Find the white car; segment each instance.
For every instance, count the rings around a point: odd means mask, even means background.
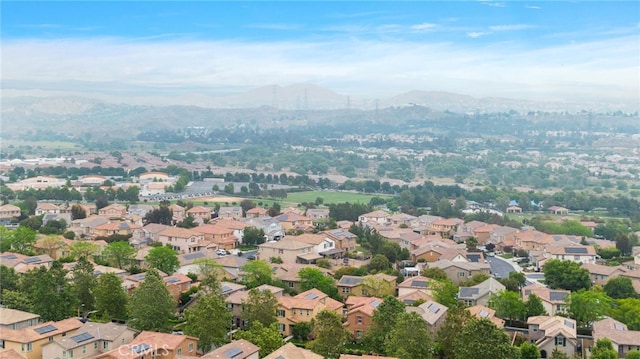
[[[227,255],[227,251],[223,249],[217,249],[216,252],[217,255],[221,256],[225,256]]]

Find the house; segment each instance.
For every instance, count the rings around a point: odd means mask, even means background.
[[[306,230],[311,227],[313,227],[313,220],[310,218],[291,211],[280,214],[273,218],[280,223],[285,231],[294,230]]]
[[[127,344],[122,345],[108,352],[94,357],[96,359],[140,359],[155,358],[171,359],[178,358],[189,355],[195,357],[196,355],[198,339],[194,337],[184,335],[142,331],[134,340]]]
[[[70,230],[74,232],[76,236],[81,238],[94,236],[94,229],[99,226],[109,222],[107,218],[101,216],[95,215],[91,215],[83,219],[79,219],[73,220],[71,222]]]
[[[32,248],[34,253],[39,255],[44,254],[48,255],[55,260],[69,256],[71,254],[69,246],[75,242],[75,241],[67,239],[58,235],[53,235],[49,236],[42,236],[33,244]]]
[[[505,321],[495,316],[495,310],[492,309],[483,305],[475,305],[466,309],[471,313],[471,315],[479,319],[488,319],[498,327],[503,329]]]
[[[222,270],[222,275],[223,279],[231,281],[236,281],[242,276],[241,268],[248,262],[247,258],[235,255],[231,255],[227,256],[223,256],[215,258],[214,261]]]
[[[280,258],[285,263],[308,263],[321,258],[322,256],[314,252],[315,245],[308,243],[298,241],[294,239],[267,242],[263,243],[258,246],[258,258],[268,261],[272,257]]]
[[[312,268],[321,270],[325,275],[330,276],[331,274],[329,270],[311,265],[304,264],[290,263],[284,263],[282,264],[272,264],[273,278],[277,279],[283,282],[286,287],[290,288],[295,291],[300,291],[300,282],[299,271],[305,268]]]
[[[507,206],[505,212],[508,214],[522,214],[522,208],[518,206]]]
[[[398,214],[394,214],[389,217],[390,221],[390,224],[397,227],[400,226],[405,226],[409,227],[413,222],[417,220],[417,218],[418,217],[403,213],[396,213]]]
[[[552,206],[548,208],[547,207],[547,212],[551,214],[558,215],[567,215],[568,213],[568,209],[563,207],[557,206]]]
[[[211,351],[200,358],[204,359],[259,359],[259,347],[244,339],[235,340]]]
[[[321,222],[329,219],[329,209],[308,208],[305,213],[305,216],[310,218],[314,221],[318,222],[320,221]]]
[[[142,228],[142,226],[128,222],[124,221],[116,221],[112,222],[108,222],[97,226],[93,228],[93,235],[97,237],[107,237],[113,235],[122,235],[124,236],[133,235],[133,232]]]
[[[1,206],[0,207],[0,222],[5,223],[9,223],[12,219],[17,218],[21,216],[21,209],[18,207],[10,204],[6,204]]]
[[[35,215],[54,214],[58,214],[62,211],[60,207],[52,203],[44,202],[39,202],[35,210]]]
[[[566,311],[566,304],[565,300],[571,291],[552,289],[538,283],[534,283],[521,289],[521,293],[524,301],[528,301],[529,295],[534,294],[540,299],[545,310],[549,315],[553,316]]]
[[[399,295],[397,298],[399,301],[408,306],[413,305],[417,303],[423,303],[430,300],[434,300],[432,296],[421,291],[415,291],[403,295]]]
[[[2,343],[4,349],[12,349],[19,353],[26,359],[39,359],[43,358],[43,346],[51,341],[73,334],[84,324],[77,319],[73,318],[63,320],[55,322],[51,321],[34,326],[28,327],[18,330],[2,330],[0,333],[0,343]]]
[[[379,210],[363,214],[358,217],[358,222],[362,225],[366,224],[379,225],[386,225],[391,223],[390,214],[384,211]]]
[[[284,228],[281,223],[274,219],[270,217],[260,217],[258,218],[247,218],[243,221],[248,224],[257,228],[262,229],[267,237],[267,241],[275,241],[279,240],[285,236]]]
[[[135,215],[144,218],[146,215],[154,210],[154,206],[145,204],[131,204],[128,208],[128,214],[131,215]]]
[[[438,260],[437,262],[429,263],[429,267],[434,267],[443,269],[447,275],[448,278],[457,284],[470,278],[474,275],[482,273],[486,274],[490,274],[490,265],[487,263],[482,263],[459,261],[461,262],[446,260]]]
[[[558,316],[534,316],[528,318],[527,322],[528,328],[528,339],[537,346],[540,351],[541,358],[545,358],[550,357],[552,351],[556,348],[565,353],[569,356],[573,356],[576,352],[578,345],[577,333],[575,320]]]
[[[543,255],[548,259],[568,260],[580,263],[590,263],[592,264],[596,262],[597,255],[594,247],[592,246],[577,245],[563,246],[557,246],[551,245],[544,248]]]
[[[192,217],[198,223],[205,223],[212,219],[212,212],[211,208],[202,206],[196,206],[186,211],[186,215]]]
[[[555,241],[551,235],[535,230],[529,230],[516,233],[514,237],[516,248],[531,251],[542,251],[546,245],[552,244]]]
[[[261,207],[255,207],[246,211],[245,216],[246,214],[246,218],[258,218],[267,216],[268,212],[268,210]]]
[[[428,295],[432,295],[432,291],[429,286],[429,282],[433,280],[423,276],[413,276],[403,281],[402,283],[398,284],[398,296],[401,297],[417,291],[421,291]]]
[[[314,288],[301,293],[293,297],[285,296],[278,298],[277,311],[278,328],[285,337],[291,335],[293,326],[298,323],[303,322],[309,322],[322,310],[328,310],[333,311],[342,316],[343,304],[329,297],[319,290]]]
[[[352,334],[354,339],[362,338],[368,331],[371,324],[374,311],[383,301],[381,298],[373,297],[349,296],[345,302],[346,312],[346,321],[344,325],[345,329],[351,334]]]
[[[205,240],[212,242],[216,244],[218,248],[227,250],[231,250],[236,248],[238,241],[233,229],[223,226],[216,224],[205,224],[192,228],[191,230],[202,234]]]
[[[37,325],[41,323],[40,315],[19,310],[2,307],[0,307],[0,329],[4,331],[7,330],[19,330]]]
[[[464,221],[460,219],[456,218],[449,219],[442,219],[436,220],[432,222],[429,230],[430,234],[440,235],[443,238],[452,238],[456,231],[458,226],[464,223]]]
[[[332,257],[338,255],[338,256],[343,252],[341,249],[337,249],[335,245],[335,241],[329,237],[321,234],[304,233],[300,235],[294,236],[288,236],[280,241],[294,240],[314,245],[313,251],[323,257]]]
[[[101,216],[105,217],[109,219],[116,218],[124,218],[127,214],[127,207],[123,205],[119,204],[112,204],[98,210],[98,215]]]
[[[324,359],[324,357],[309,350],[302,348],[298,347],[290,342],[268,355],[262,359]]]
[[[593,284],[602,286],[606,284],[610,279],[615,278],[626,271],[625,267],[621,266],[609,266],[597,264],[589,263],[585,263],[581,267],[588,270]]]
[[[238,290],[231,293],[225,298],[225,301],[229,310],[232,314],[233,329],[241,328],[244,329],[250,324],[243,319],[244,303],[249,299],[249,290]],[[283,296],[284,289],[278,287],[267,285],[262,285],[255,288],[260,291],[269,291],[273,294],[275,298],[279,298]]]
[[[395,296],[396,288],[396,281],[397,277],[381,273],[373,275],[369,275],[361,277],[348,275],[342,276],[336,285],[340,294],[344,296],[350,295],[361,296],[374,296],[383,297],[387,295]]]
[[[175,274],[162,278],[165,284],[169,289],[170,293],[178,293],[179,298],[179,294],[187,292],[191,288],[192,284],[192,279],[184,274],[176,273]]]
[[[249,224],[235,219],[218,218],[214,219],[212,223],[215,225],[232,230],[234,235],[239,243],[243,242],[244,233],[244,229],[248,227],[254,227]]]
[[[200,273],[200,267],[198,264],[198,260],[207,259],[213,260],[219,257],[213,250],[202,250],[198,252],[184,253],[178,254],[178,258],[180,265],[179,269],[175,272],[178,273],[184,274],[193,273],[199,275]]]
[[[618,353],[618,358],[625,358],[628,352],[632,350],[640,350],[640,331],[633,331],[628,329],[627,325],[611,318],[607,317],[593,323],[593,338],[594,342],[602,338],[608,338],[612,342],[614,350]]]
[[[28,178],[15,183],[7,183],[6,186],[13,191],[24,191],[28,189],[34,189],[36,190],[41,189],[43,190],[50,187],[56,187],[60,188],[66,185],[66,180],[53,177],[45,176],[38,176],[34,177]]]
[[[163,224],[150,223],[143,226],[142,228],[134,230],[134,231],[130,240],[130,244],[135,247],[137,247],[148,244],[152,242],[158,242],[159,240],[158,234],[164,230],[171,227]]]
[[[356,242],[357,236],[347,230],[341,229],[336,229],[320,232],[323,235],[327,237],[335,243],[335,248],[341,250],[345,252],[350,251],[355,251],[357,244]]]
[[[43,345],[42,350],[43,358],[73,358],[75,359],[90,358],[132,341],[136,332],[125,325],[114,323],[104,323],[86,322],[72,335],[65,336],[57,338]]]
[[[410,306],[406,307],[406,312],[415,312],[419,314],[427,323],[427,327],[432,333],[436,333],[438,329],[444,321],[446,317],[447,307],[443,305],[432,300],[430,300],[423,303],[416,307]]]
[[[30,270],[43,266],[47,268],[50,268],[53,261],[51,257],[45,254],[36,256],[29,256],[18,253],[8,252],[4,252],[0,254],[0,265],[3,265],[9,268],[13,268],[16,272],[21,273],[25,273]]]
[[[93,264],[94,270],[93,275],[97,277],[101,275],[109,273],[114,275],[120,278],[124,278],[127,274],[127,271],[123,269],[112,267],[95,264]],[[78,262],[71,262],[69,263],[64,263],[63,268],[68,271],[67,278],[73,278],[73,270]]]
[[[243,212],[242,207],[238,206],[233,206],[229,207],[225,206],[221,206],[217,212],[217,217],[220,218],[228,218],[239,219],[243,218]]]
[[[492,277],[474,286],[468,287],[459,287],[458,299],[464,302],[465,305],[470,307],[472,306],[481,305],[485,306],[487,305],[492,294],[494,294],[507,289],[504,285]]]
[[[429,263],[441,260],[460,261],[467,261],[466,256],[467,252],[466,249],[461,247],[461,245],[451,244],[439,241],[432,241],[427,244],[410,251],[411,260],[414,262],[424,261]]]
[[[176,227],[169,227],[158,233],[158,241],[164,245],[168,245],[180,253],[190,253],[199,251],[207,245],[204,242],[204,234],[192,229]]]
[[[172,213],[172,219],[173,223],[175,223],[183,221],[186,215],[186,211],[185,208],[176,204],[171,204],[173,205],[168,206]]]

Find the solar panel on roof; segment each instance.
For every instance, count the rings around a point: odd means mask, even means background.
[[[481,310],[479,314],[482,317],[486,318],[490,315],[489,314],[487,311],[483,310]]]
[[[380,305],[382,303],[378,300],[374,300],[376,301],[371,302],[371,306],[376,307]]]
[[[239,348],[234,347],[224,352],[225,355],[229,358],[234,358],[243,353],[243,351]]]
[[[232,288],[226,285],[223,285],[221,288],[223,293],[226,293],[232,290]]]
[[[39,334],[43,334],[51,332],[57,330],[57,329],[55,326],[51,325],[45,325],[47,326],[33,329]]]
[[[71,337],[71,339],[75,341],[76,343],[80,343],[90,339],[93,339],[94,337],[94,336],[90,334],[85,332]]]
[[[411,282],[411,286],[416,287],[426,288],[427,287],[427,283],[428,282],[419,280],[415,280]]]
[[[9,260],[17,259],[17,256],[12,254],[8,254],[10,255],[5,255],[1,257],[1,258]]]
[[[466,287],[462,287],[459,291],[459,297],[462,298],[469,298],[475,295],[479,294],[479,288]]]
[[[565,247],[565,252],[571,254],[587,254],[588,252],[587,248],[579,247],[567,247],[566,249]]]
[[[199,258],[203,258],[205,256],[204,253],[200,252],[196,252],[188,254],[187,254],[182,257],[185,259],[190,260]]]
[[[146,276],[144,273],[142,274],[138,274],[133,277],[137,280],[144,280]]]
[[[430,312],[434,313],[434,314],[439,312],[440,310],[440,309],[435,303],[431,303],[427,308]]]
[[[471,262],[479,262],[480,256],[481,255],[473,254],[468,254],[467,257]]]
[[[173,277],[169,277],[164,281],[167,283],[176,283],[180,281],[178,278]]]
[[[625,329],[623,325],[619,323],[614,323],[614,328],[619,331],[624,331]]]
[[[553,301],[559,301],[564,300],[564,298],[568,295],[566,294],[568,293],[564,292],[551,291],[549,294],[550,300]]]
[[[140,344],[131,346],[131,352],[137,354],[142,353],[150,349],[151,347],[150,345],[146,344],[142,343],[144,344]]]
[[[315,293],[309,293],[304,297],[307,299],[314,299],[318,298],[318,295]]]
[[[564,320],[564,322],[565,326],[569,327],[573,329],[574,327],[574,323],[568,320]]]
[[[38,257],[28,257],[24,259],[24,262],[28,264],[30,263],[34,263],[41,262],[41,259]]]

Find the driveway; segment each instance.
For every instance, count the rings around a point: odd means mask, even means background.
[[[487,257],[487,261],[490,265],[492,274],[497,278],[508,278],[510,272],[516,271],[512,262],[506,260],[502,258],[495,256],[497,257]]]

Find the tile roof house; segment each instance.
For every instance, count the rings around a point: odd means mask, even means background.
[[[241,339],[239,340],[235,340],[230,343],[221,346],[207,353],[200,358],[204,359],[259,359],[259,352],[260,348],[247,340]]]
[[[100,237],[100,236],[105,237],[118,234],[119,235],[132,235],[134,231],[142,228],[142,226],[128,222],[124,221],[116,221],[112,222],[108,222],[97,226],[93,228],[93,235]]]
[[[632,350],[640,350],[640,331],[633,331],[628,329],[627,325],[611,318],[607,317],[593,323],[593,338],[594,342],[602,338],[607,338],[612,341],[613,347],[618,354],[618,358],[625,358],[627,353]]]
[[[458,226],[464,223],[464,221],[460,219],[456,218],[451,218],[449,219],[441,219],[431,222],[431,225],[429,231],[432,234],[439,235],[443,238],[452,238],[456,231]]]
[[[474,286],[468,287],[459,287],[458,299],[464,302],[465,306],[487,305],[492,294],[494,294],[507,289],[504,285],[492,277]]]
[[[225,299],[227,306],[232,315],[233,328],[246,328],[249,324],[243,320],[244,304],[249,299],[249,290],[244,289],[235,291],[229,294]],[[276,299],[282,297],[284,292],[284,289],[278,287],[267,285],[263,285],[256,287],[257,290],[264,291],[270,291]]]
[[[514,237],[515,241],[515,244],[518,249],[529,250],[533,250],[535,251],[544,249],[544,247],[554,242],[553,236],[536,230],[529,230],[516,233]]]
[[[57,338],[43,345],[43,358],[73,358],[77,359],[88,358],[92,358],[97,355],[132,341],[136,332],[125,325],[114,323],[102,323],[86,322],[74,334]]]
[[[218,209],[217,213],[217,217],[220,218],[230,218],[239,219],[243,218],[243,212],[242,207],[238,206],[232,206],[230,207],[226,206],[222,206]]]
[[[490,274],[490,265],[487,263],[456,261],[452,261],[444,259],[435,262],[429,263],[429,267],[434,267],[443,269],[447,275],[447,277],[455,283],[458,283],[466,280],[470,278],[475,274],[483,273],[486,274]]]
[[[71,221],[70,230],[74,232],[77,237],[82,237],[93,236],[94,232],[94,228],[98,226],[109,222],[109,220],[102,216],[94,215],[90,215],[83,219],[77,219]]]
[[[286,212],[274,217],[275,220],[281,223],[283,229],[287,231],[300,229],[301,230],[305,230],[309,227],[313,227],[313,219],[290,211],[291,212]]]
[[[172,248],[180,253],[189,253],[201,251],[207,245],[204,234],[193,229],[182,228],[178,227],[168,227],[157,234],[158,238],[158,241],[164,245],[170,245]]]
[[[597,256],[594,246],[575,245],[567,246],[555,246],[551,245],[544,248],[544,256],[548,259],[568,260],[580,263],[595,263]]]
[[[344,296],[354,295],[357,296],[376,296],[383,297],[387,295],[395,296],[396,288],[396,276],[388,275],[383,273],[379,273],[374,275],[368,275],[363,277],[347,275],[342,276],[336,285],[340,294]]]
[[[257,218],[245,218],[244,221],[246,223],[257,228],[262,229],[267,237],[268,241],[277,240],[281,239],[285,236],[285,232],[282,224],[273,218],[269,217],[259,217]]]
[[[35,210],[35,215],[52,214],[56,214],[61,213],[61,209],[59,206],[52,203],[44,202],[39,202]]]
[[[430,300],[434,300],[432,296],[421,291],[415,291],[403,295],[399,295],[397,298],[399,301],[408,306],[411,305],[415,305],[417,302],[422,303]]]
[[[0,307],[0,330],[18,330],[40,324],[42,322],[40,316],[40,315],[32,313],[19,310],[2,307]]]
[[[385,225],[391,223],[391,218],[390,220],[391,215],[389,213],[379,210],[363,214],[358,217],[358,223],[363,224],[369,223],[379,225]]]
[[[329,209],[325,208],[310,208],[306,210],[305,215],[315,221],[321,221],[325,220],[329,218]]]
[[[609,266],[597,264],[587,263],[580,267],[588,270],[593,284],[602,286],[606,284],[610,279],[618,277],[621,274],[627,272],[626,267],[620,266]]]
[[[404,296],[413,292],[420,291],[426,294],[431,295],[432,291],[428,284],[433,280],[423,276],[413,276],[405,279],[402,283],[398,284],[398,296]]]
[[[287,237],[284,239],[276,242],[272,241],[260,244],[258,247],[258,258],[267,261],[272,257],[281,258],[284,263],[308,263],[323,257],[314,251],[316,245],[295,240],[295,237],[291,239]]]
[[[568,318],[557,316],[534,316],[528,318],[527,322],[528,328],[528,339],[537,346],[541,353],[542,358],[550,356],[552,351],[557,348],[570,356],[575,355],[578,344],[576,321]]]
[[[417,262],[421,260],[428,262],[436,262],[440,260],[447,260],[459,262],[460,261],[467,261],[466,256],[467,252],[463,245],[456,245],[447,243],[443,243],[439,241],[433,241],[428,244],[410,251],[410,254],[412,262]]]
[[[18,207],[10,204],[7,204],[0,206],[0,222],[5,222],[5,223],[9,222],[14,218],[20,217],[21,213],[21,209]]]
[[[281,264],[271,264],[273,272],[273,277],[283,282],[285,286],[293,290],[298,291],[300,290],[300,284],[299,271],[304,268],[312,268],[321,270],[326,276],[331,276],[331,272],[329,270],[312,265],[293,263],[285,263]]]
[[[301,293],[293,297],[285,296],[278,298],[277,313],[278,327],[281,333],[285,336],[291,335],[293,326],[298,323],[303,322],[309,322],[322,310],[328,310],[333,311],[342,316],[343,312],[343,304],[329,297],[319,290],[314,288]]]
[[[205,240],[210,241],[218,245],[218,248],[229,250],[235,249],[238,243],[238,239],[235,234],[233,229],[223,226],[216,224],[205,224],[198,226],[191,229],[193,231],[203,234]]]
[[[445,306],[432,300],[423,303],[416,307],[410,306],[405,308],[407,312],[415,312],[419,314],[427,323],[427,327],[431,332],[435,333],[443,322],[444,322],[448,308]]]
[[[347,230],[342,229],[338,228],[321,232],[319,233],[327,237],[335,242],[335,248],[340,249],[344,251],[355,251],[357,245],[356,240],[357,236]]]
[[[495,310],[492,309],[483,305],[477,305],[467,308],[467,309],[471,314],[473,316],[480,319],[488,319],[498,327],[503,329],[505,321],[504,320],[495,316]]]
[[[25,273],[30,270],[36,268],[43,266],[48,268],[52,265],[53,259],[49,256],[45,254],[36,256],[29,256],[18,253],[8,252],[0,253],[0,264],[5,266],[9,268],[13,268],[16,272],[21,273]]]
[[[362,338],[367,333],[372,321],[372,317],[375,310],[383,301],[381,298],[371,297],[349,296],[345,302],[346,312],[346,321],[344,324],[345,329],[351,334],[352,334],[354,339]]]
[[[170,359],[179,358],[187,355],[196,356],[198,339],[194,337],[183,335],[143,331],[132,341],[100,355],[93,357],[96,359],[138,359],[157,358]]]
[[[555,290],[538,283],[534,283],[521,289],[521,294],[524,302],[528,300],[529,295],[534,294],[541,299],[544,308],[547,313],[552,316],[566,311],[566,304],[565,300],[570,293],[570,291],[562,290]]]
[[[186,211],[186,215],[194,218],[195,222],[201,224],[207,222],[212,219],[212,212],[211,208],[202,206],[195,206],[190,209]]]
[[[262,359],[324,359],[324,357],[311,351],[297,346],[289,342],[275,351],[268,355]]]
[[[261,207],[255,207],[246,211],[246,217],[249,218],[257,218],[267,216],[268,210]]]
[[[74,333],[84,324],[77,319],[73,318],[55,322],[51,321],[34,326],[28,327],[18,330],[4,330],[0,331],[0,340],[4,345],[4,349],[12,349],[19,353],[26,359],[39,359],[43,358],[42,346],[49,342]]]
[[[126,216],[127,214],[127,207],[123,205],[119,204],[111,204],[98,210],[98,215],[108,218],[122,218]]]

